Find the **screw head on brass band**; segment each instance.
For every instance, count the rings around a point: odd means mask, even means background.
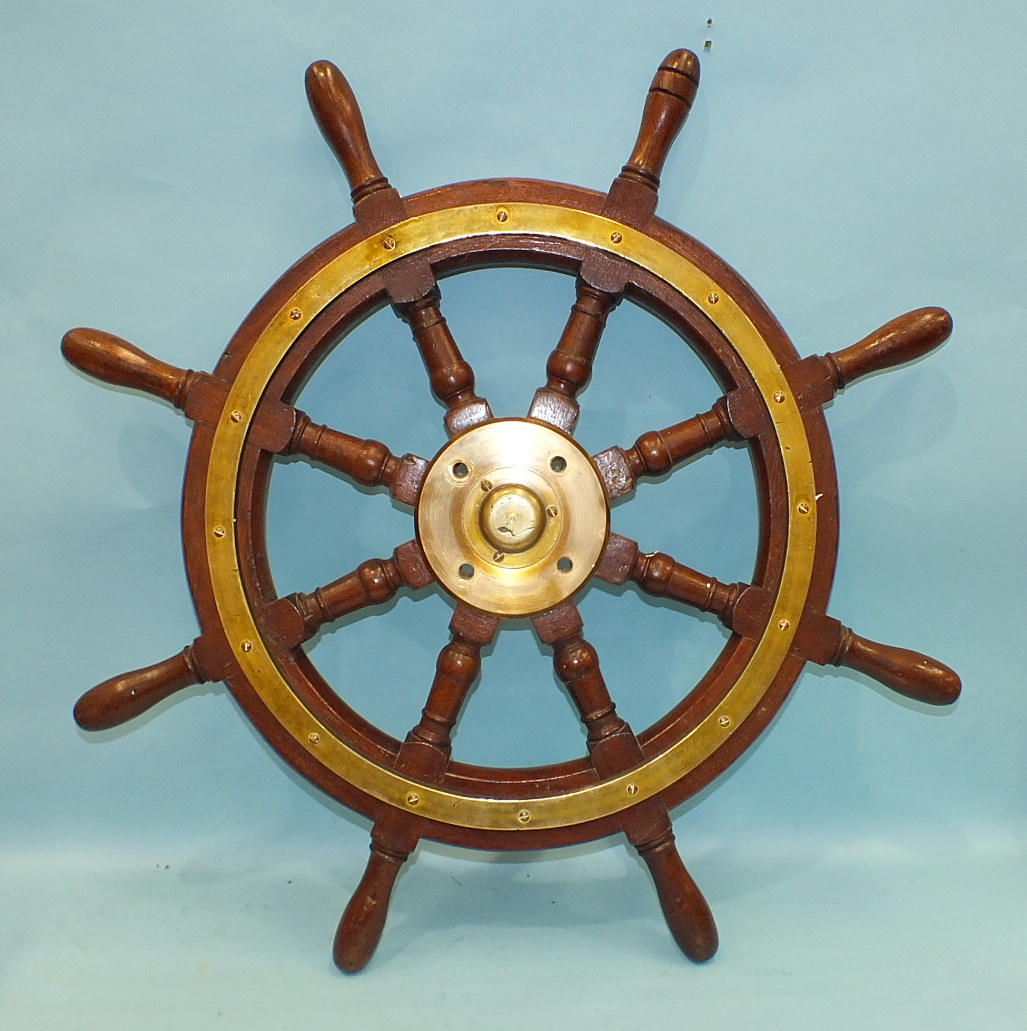
[[[544,611],[567,599],[588,580],[602,555],[610,528],[606,491],[591,459],[574,440],[551,427],[523,419],[503,419],[482,424],[455,438],[437,455],[426,476],[416,509],[417,533],[429,563],[441,584],[454,596],[476,608],[502,616],[524,616]]]

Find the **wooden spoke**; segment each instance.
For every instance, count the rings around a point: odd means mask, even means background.
[[[828,615],[808,611],[803,614],[790,650],[811,662],[844,666],[862,672],[895,692],[915,700],[935,705],[953,704],[962,688],[958,675],[946,665],[919,652],[869,641]],[[632,578],[647,593],[672,599],[718,616],[728,628],[744,637],[757,639],[765,628],[774,601],[763,587],[739,583],[728,585],[681,564],[663,553],[643,554],[626,538],[619,538],[613,547],[619,559],[600,567],[596,574],[616,584]]]
[[[554,648],[554,668],[575,702],[586,729],[588,749],[593,766],[601,777],[617,776],[644,762],[644,754],[630,726],[620,717],[602,676],[596,651],[581,635],[582,624],[575,606],[569,602],[532,620],[540,639]],[[651,873],[671,933],[686,955],[696,961],[706,961],[715,953],[719,938],[710,908],[684,866],[674,844],[673,826],[665,806],[657,796],[622,812],[621,826]]]
[[[361,113],[353,91],[341,71],[331,61],[317,61],[308,67],[305,79],[306,92],[314,116],[326,140],[339,161],[349,182],[354,203],[376,192],[391,189],[372,152]]]
[[[460,604],[450,624],[451,639],[439,655],[435,676],[420,720],[410,732],[397,755],[395,771],[424,784],[440,783],[450,759],[452,731],[468,694],[479,673],[481,647],[494,639],[499,627],[499,619]],[[365,873],[344,913],[336,934],[333,953],[337,967],[346,972],[358,972],[370,961],[383,932],[392,891],[399,868],[416,846],[416,792],[407,797],[410,813],[389,809],[377,820],[372,831],[371,855]]]
[[[451,436],[491,418],[492,414],[488,402],[475,393],[475,378],[471,366],[464,360],[440,308],[440,291],[436,285],[429,292],[416,300],[394,304],[395,310],[409,325],[427,370],[432,391],[447,408],[445,422]]]
[[[648,432],[639,437],[634,446],[626,451],[616,446],[593,456],[611,499],[630,493],[635,489],[638,479],[663,475],[693,456],[727,439],[740,439],[741,435],[733,422],[727,398],[721,398],[710,410],[662,430]]]
[[[663,553],[644,554],[635,545],[635,559],[626,575],[651,595],[668,598],[716,615],[733,630],[736,621],[735,612],[744,593],[752,588],[744,584],[727,585],[680,563]]]
[[[440,293],[430,265],[423,256],[413,256],[388,265],[381,274],[396,312],[409,324],[428,371],[432,391],[447,408],[446,426],[452,436],[493,416],[487,402],[475,394],[473,370],[463,358],[440,310]],[[341,71],[329,61],[317,61],[308,68],[306,79],[307,94],[314,116],[349,180],[357,221],[376,232],[403,220],[407,214],[403,201],[382,172],[373,155],[356,98]]]
[[[309,640],[323,626],[359,609],[388,603],[403,586],[417,591],[435,581],[418,541],[409,541],[397,548],[391,558],[367,560],[353,571],[310,593],[296,593],[273,602],[264,612],[264,620],[285,648],[294,648]]]
[[[949,705],[957,700],[961,692],[961,679],[951,668],[937,660],[913,650],[881,644],[860,636],[837,620],[825,615],[813,614],[804,617],[793,649],[806,658],[817,663],[843,666],[861,672],[897,693],[916,701],[933,705]]]
[[[429,463],[414,454],[396,458],[383,443],[365,440],[313,423],[305,413],[279,401],[259,406],[253,415],[246,440],[272,453],[300,453],[342,472],[363,485],[385,484],[396,499],[411,506],[415,503]],[[179,368],[158,360],[127,341],[97,329],[79,328],[68,331],[61,344],[65,357],[84,372],[112,384],[145,391],[174,405],[199,424],[212,425],[222,418],[234,418],[234,413],[224,413],[228,384],[209,374]]]
[[[621,292],[609,292],[592,286],[580,276],[576,284],[577,298],[556,349],[550,354],[547,364],[547,384],[536,392],[528,416],[545,421],[571,434],[576,425],[580,410],[576,398],[578,393],[587,383],[591,375],[593,361],[609,314],[621,300]]]
[[[384,444],[374,440],[362,439],[312,422],[305,413],[297,411],[293,430],[288,443],[283,450],[287,453],[301,454],[345,474],[359,483],[370,486],[383,484],[397,500],[409,505],[415,505],[428,467],[428,461],[409,453],[397,459]]]
[[[210,422],[217,418],[227,391],[227,384],[209,374],[179,368],[159,360],[118,336],[95,329],[80,327],[68,331],[62,339],[61,349],[64,357],[83,372],[109,383],[146,392],[175,406],[196,422]]]
[[[482,647],[494,640],[499,628],[499,618],[459,603],[450,624],[451,640],[442,650],[438,658],[436,673],[420,720],[411,731],[400,750],[396,769],[416,779],[435,784],[440,779],[448,762],[451,749],[451,735],[465,700],[480,671],[480,652]]]
[[[802,409],[824,406],[840,390],[855,380],[874,372],[886,370],[906,363],[933,351],[951,335],[953,323],[948,311],[935,307],[926,307],[911,311],[894,319],[848,348],[821,356],[811,356],[797,363],[788,370],[788,377]]]
[[[613,182],[602,209],[603,216],[643,230],[655,211],[661,172],[672,145],[690,111],[699,82],[699,61],[689,50],[677,50],[668,55],[660,65],[647,94],[638,135],[629,160]],[[547,384],[536,392],[528,416],[548,422],[568,433],[573,433],[580,411],[576,398],[591,376],[592,366],[607,317],[622,297],[630,276],[627,265],[615,256],[596,251],[586,256],[580,268],[577,285],[577,299],[559,342],[547,361]]]
[[[229,659],[214,639],[202,635],[175,656],[158,663],[111,678],[86,692],[74,706],[74,720],[83,730],[92,731],[106,730],[121,725],[151,709],[160,702],[185,688],[210,681],[220,680],[229,673]]]

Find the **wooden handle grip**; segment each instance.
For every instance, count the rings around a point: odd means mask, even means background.
[[[926,307],[909,312],[889,322],[873,333],[849,347],[825,356],[832,369],[839,388],[866,374],[903,364],[930,352],[946,340],[952,332],[952,319],[948,312],[939,307]]]
[[[341,164],[350,186],[354,202],[375,189],[388,184],[372,153],[361,114],[353,91],[339,68],[329,61],[316,61],[307,69],[305,81],[307,95],[313,114],[324,136]]]
[[[833,663],[860,671],[900,694],[915,700],[934,705],[946,705],[955,702],[961,691],[960,677],[947,666],[925,655],[911,650],[879,644],[862,637],[846,628],[839,654]]]
[[[640,129],[634,148],[624,171],[634,173],[653,187],[658,187],[660,175],[671,147],[688,115],[698,87],[700,75],[699,60],[693,52],[683,49],[670,53],[661,64],[654,78],[645,102]]]
[[[683,952],[694,962],[706,962],[717,952],[719,939],[714,917],[703,895],[685,867],[675,846],[673,836],[651,849],[640,852],[653,878],[661,907],[672,935]]]
[[[192,373],[160,361],[119,337],[96,329],[76,328],[66,333],[61,344],[62,353],[73,364],[87,374],[116,385],[142,390],[181,407]]]
[[[365,873],[343,915],[334,940],[333,957],[338,969],[353,974],[363,969],[370,960],[381,938],[395,881],[406,857],[385,851],[372,842],[370,858]]]
[[[74,719],[81,728],[88,731],[98,731],[116,727],[140,715],[176,692],[206,680],[197,670],[190,646],[178,654],[162,662],[112,678],[91,689],[79,699],[74,708]]]

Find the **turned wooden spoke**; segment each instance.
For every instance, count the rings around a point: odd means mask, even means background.
[[[398,501],[414,505],[429,464],[417,455],[394,456],[382,442],[366,440],[314,423],[305,413],[280,402],[271,402],[257,407],[249,423],[247,441],[272,453],[296,453],[314,459],[366,485],[385,485]],[[174,405],[199,424],[213,425],[223,418],[236,422],[236,413],[223,412],[229,384],[209,374],[179,368],[158,360],[122,338],[94,329],[78,328],[67,332],[61,345],[65,357],[84,372],[110,383],[145,391]]]
[[[602,676],[596,651],[581,635],[582,622],[575,606],[568,602],[532,620],[540,639],[554,648],[554,670],[567,687],[585,725],[590,759],[599,776],[606,778],[620,775],[644,762],[645,756],[630,726],[620,717]],[[706,961],[717,951],[718,935],[710,908],[685,867],[676,848],[673,827],[665,805],[657,795],[621,812],[620,820],[624,832],[650,870],[669,929],[681,949],[694,961]]]
[[[721,398],[710,410],[662,430],[648,432],[639,437],[632,448],[625,450],[616,446],[593,456],[611,499],[630,493],[635,489],[638,479],[663,475],[695,455],[725,440],[742,438],[732,420],[728,398]]]
[[[690,111],[699,82],[699,63],[694,53],[680,49],[669,54],[660,65],[647,94],[638,135],[631,156],[611,185],[602,209],[603,216],[643,230],[655,211],[661,172],[672,145]],[[580,411],[576,397],[587,383],[607,317],[622,297],[631,275],[626,264],[611,254],[597,251],[589,254],[581,264],[577,282],[577,298],[561,338],[547,362],[547,384],[536,392],[528,416],[548,422],[569,433],[574,430]]]
[[[62,339],[61,349],[65,358],[85,373],[114,385],[137,389],[169,402],[195,421],[211,421],[227,392],[227,384],[210,375],[176,367],[159,360],[119,337],[101,330],[80,327],[68,331]]]
[[[580,410],[576,397],[591,377],[593,361],[609,314],[623,297],[621,291],[610,292],[590,285],[581,275],[576,284],[576,301],[556,348],[549,356],[546,369],[548,378],[546,385],[537,391],[529,411],[530,417],[545,421],[571,434],[576,425]]]
[[[464,359],[441,311],[439,289],[435,285],[426,295],[413,301],[393,304],[398,315],[408,323],[427,370],[432,391],[447,408],[445,420],[450,434],[454,435],[492,417],[488,403],[475,393],[475,378],[472,368]]]
[[[463,358],[440,310],[440,294],[431,266],[423,256],[415,255],[384,266],[381,275],[395,311],[409,324],[425,364],[433,393],[447,407],[446,424],[451,436],[492,417],[487,402],[475,393],[473,370]],[[312,111],[325,137],[337,157],[350,184],[357,222],[376,233],[408,217],[404,203],[383,173],[373,155],[355,95],[341,71],[329,61],[317,61],[307,70],[306,87]],[[395,242],[385,239],[385,246],[395,246]]]
[[[416,591],[435,581],[418,542],[410,541],[398,547],[390,558],[368,560],[349,573],[309,593],[295,593],[274,602],[265,611],[265,620],[284,646],[290,648],[296,647],[308,640],[323,626],[363,608],[385,604],[404,586]]]
[[[824,405],[848,384],[871,373],[886,370],[919,358],[940,346],[952,333],[952,318],[943,308],[926,307],[911,311],[894,319],[856,343],[840,351],[807,357],[789,369],[787,375],[801,407],[807,409]]]
[[[591,375],[593,362],[608,315],[620,300],[620,296],[595,289],[579,279],[576,284],[577,298],[557,347],[547,361],[547,389],[573,399],[587,383]]]
[[[612,499],[632,492],[640,478],[662,476],[697,454],[725,440],[753,438],[768,428],[768,414],[757,392],[750,387],[739,387],[717,401],[711,409],[666,429],[642,434],[631,449],[611,448],[593,456]],[[785,370],[800,410],[809,411],[827,404],[844,386],[866,375],[900,365],[929,353],[947,339],[953,329],[950,315],[942,308],[921,308],[898,317],[854,345],[837,352],[806,358]]]
[[[139,716],[174,694],[190,686],[223,679],[230,669],[230,658],[220,643],[212,637],[203,635],[176,655],[161,662],[108,679],[85,693],[74,706],[74,719],[83,730],[92,731],[111,729]]]
[[[312,112],[323,134],[339,161],[349,182],[354,203],[375,192],[390,189],[389,184],[372,153],[361,113],[353,91],[341,71],[331,61],[317,61],[307,68],[305,80],[306,91]]]
[[[858,670],[899,694],[932,705],[950,704],[958,698],[961,688],[959,676],[946,665],[917,651],[881,644],[862,637],[836,619],[820,613],[806,611],[796,630],[791,650],[802,658],[822,665],[833,664]],[[681,564],[663,553],[645,554],[624,537],[612,542],[620,561],[597,569],[598,576],[616,584],[631,579],[653,596],[666,597],[717,615],[728,628],[744,637],[756,639],[764,632],[774,600],[763,587],[738,583],[728,585]]]
[[[438,657],[435,676],[421,718],[402,744],[394,766],[397,772],[422,783],[435,784],[441,782],[450,758],[452,732],[467,696],[480,671],[480,649],[494,639],[499,627],[499,619],[459,604],[450,623],[451,638]],[[370,961],[383,931],[397,873],[416,845],[419,836],[416,823],[417,794],[413,791],[406,799],[411,812],[389,810],[375,822],[372,832],[371,854],[364,874],[341,919],[335,938],[333,953],[337,966],[345,972],[357,972]]]
[[[364,485],[385,485],[397,500],[410,505],[415,504],[428,468],[428,461],[408,453],[401,458],[394,456],[384,444],[375,440],[363,439],[312,422],[305,413],[297,411],[293,431],[284,449],[286,453],[301,454],[341,472]]]

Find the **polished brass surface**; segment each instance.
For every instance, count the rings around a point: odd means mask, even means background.
[[[575,441],[549,426],[520,418],[490,421],[453,439],[436,457],[425,479],[416,511],[417,533],[428,561],[441,584],[457,598],[477,608],[501,616],[526,616],[554,607],[577,591],[590,577],[604,551],[610,518],[605,492],[595,465]]]
[[[285,731],[316,759],[363,792],[403,809],[413,787],[423,816],[471,828],[513,830],[523,827],[518,815],[528,810],[531,828],[559,827],[604,817],[660,793],[710,756],[756,707],[788,655],[809,588],[815,550],[817,510],[810,449],[798,403],[779,364],[755,326],[725,289],[671,248],[627,225],[584,211],[531,203],[504,204],[508,219],[499,226],[494,205],[468,205],[412,217],[358,243],[317,272],[286,301],[255,344],[233,384],[214,437],[206,479],[207,552],[216,604],[239,667]],[[374,763],[337,738],[294,693],[277,668],[257,627],[238,572],[240,559],[235,533],[218,538],[212,528],[234,525],[235,501],[244,439],[265,386],[300,332],[335,296],[391,261],[445,242],[508,232],[566,239],[618,255],[652,272],[692,301],[724,333],[746,365],[761,395],[778,401],[769,410],[774,439],[785,471],[789,513],[783,574],[767,625],[750,659],[720,707],[682,739],[633,770],[591,786],[539,798],[501,799],[468,796],[414,782]],[[798,501],[811,499],[809,513],[798,514]],[[387,235],[397,243],[387,252],[382,242]],[[243,639],[255,643],[251,652],[241,650]],[[229,416],[236,409],[245,415],[240,423]],[[710,293],[718,293],[717,304],[709,303]]]
[[[552,505],[544,507],[538,495],[528,488],[517,484],[509,484],[492,489],[481,506],[479,520],[482,532],[498,551],[504,553],[519,553],[536,544],[545,529],[546,509],[556,509]]]

